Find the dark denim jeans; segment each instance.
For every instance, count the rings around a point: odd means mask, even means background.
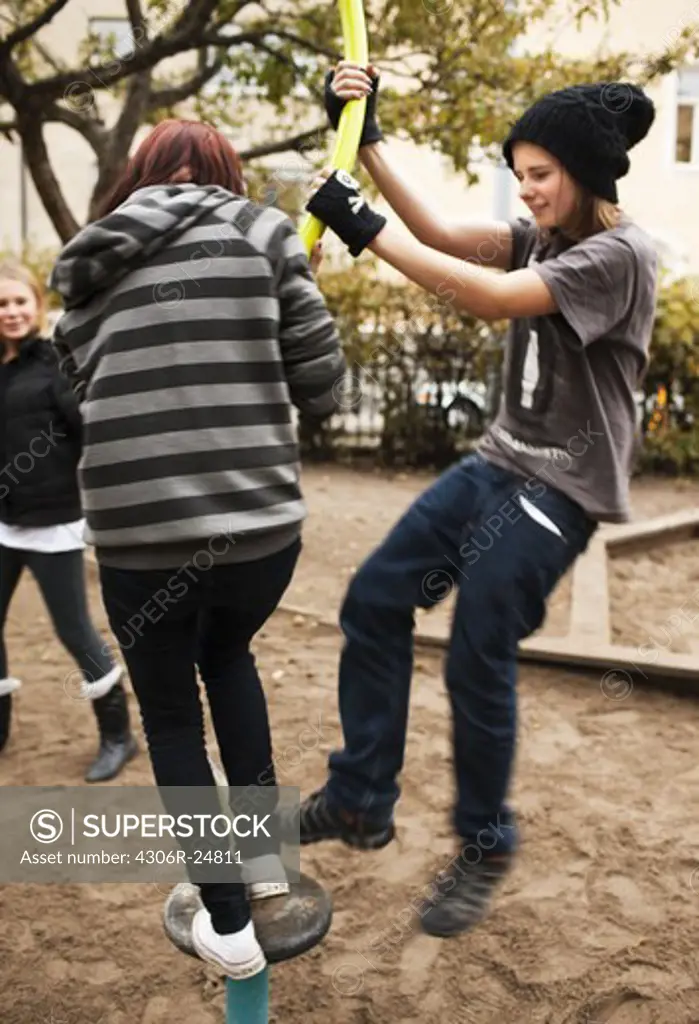
[[[413,659],[414,608],[429,608],[458,587],[445,671],[452,716],[453,753],[457,792],[453,824],[458,837],[495,853],[513,850],[518,843],[514,815],[506,803],[516,744],[516,688],[518,643],[543,624],[546,600],[557,582],[586,547],[597,526],[576,503],[538,477],[527,480],[497,467],[475,453],[449,469],[411,505],[383,542],[362,565],[351,582],[340,613],[345,641],[340,662],[339,697],[345,748],[329,755],[328,801],[382,822],[389,819],[400,793],[397,778],[403,766]]]
[[[101,638],[91,620],[86,590],[83,555],[81,550],[47,553],[0,546],[0,679],[8,676],[8,662],[4,637],[4,628],[11,601],[24,569],[28,569],[36,580],[58,637],[80,668],[86,681],[92,683],[107,675],[114,666],[107,643]]]
[[[126,570],[100,566],[102,596],[112,630],[120,645],[139,705],[156,781],[160,787],[214,787],[205,745],[204,720],[196,673],[197,667],[205,688],[224,770],[232,787],[276,785],[266,701],[249,643],[275,610],[291,580],[301,547],[300,539],[282,551],[256,561],[214,566],[201,570]],[[203,902],[211,914],[214,928],[221,933],[237,931],[249,921],[249,907],[242,884],[205,882],[200,887]],[[172,601],[153,602],[156,595],[171,594]],[[211,788],[211,802],[218,810],[217,797]]]

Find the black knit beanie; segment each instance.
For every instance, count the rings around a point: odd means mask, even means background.
[[[555,156],[577,182],[599,197],[617,203],[616,180],[627,174],[630,166],[627,152],[645,137],[654,121],[655,111],[653,103],[638,86],[625,83],[599,83],[572,86],[547,94],[531,106],[513,126],[503,146],[503,153],[510,168],[514,169],[512,147],[516,141],[525,141],[539,146]]]

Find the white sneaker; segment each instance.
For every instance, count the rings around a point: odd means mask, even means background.
[[[266,959],[255,934],[252,920],[240,931],[222,936],[214,930],[208,911],[201,909],[195,914],[192,925],[192,941],[198,957],[222,969],[227,976],[235,980],[244,980],[264,970],[266,966]]]
[[[17,690],[21,685],[20,680],[14,677],[7,677],[0,680],[0,696],[5,696],[10,694]]]

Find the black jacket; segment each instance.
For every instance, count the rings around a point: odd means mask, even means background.
[[[81,452],[81,419],[78,402],[68,382],[59,370],[57,358],[49,342],[37,335],[22,341],[17,358],[0,366],[0,521],[9,524],[28,526],[46,526],[71,522],[82,517],[77,478],[77,466]]]

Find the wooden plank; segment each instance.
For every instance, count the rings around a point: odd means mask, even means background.
[[[604,527],[599,531],[598,536],[605,541],[610,552],[616,554],[624,550],[646,550],[658,544],[663,544],[690,539],[699,535],[699,508],[682,510],[643,521]]]
[[[625,671],[641,680],[655,681],[672,678],[691,684],[699,693],[699,658],[696,654],[662,653],[655,662],[646,661],[641,657],[637,648],[597,642],[587,637],[566,636],[562,637],[534,636],[523,642],[518,650],[521,660],[550,664],[558,664],[576,668],[601,670],[602,674],[616,670]],[[313,609],[284,604],[278,608],[278,613],[312,619],[323,631],[338,632],[338,625]],[[448,631],[436,632],[422,628],[418,625],[415,635],[415,645],[419,647],[443,650],[448,642]]]
[[[573,571],[569,635],[591,638],[600,643],[609,644],[611,639],[611,630],[609,606],[607,562],[607,549],[605,539],[598,534],[594,537],[585,553],[576,561]]]
[[[600,680],[608,673],[622,673],[642,681],[658,681],[664,679],[678,679],[699,693],[699,657],[695,654],[684,654],[665,652],[654,662],[646,661],[640,656],[637,648],[611,644],[594,643],[588,638],[564,637],[531,637],[519,646],[519,658],[524,661],[565,666],[569,668],[593,669],[602,673]],[[447,637],[432,633],[418,632],[415,638],[416,645],[431,648],[444,648]]]
[[[567,667],[602,671],[599,682],[603,681],[605,673],[626,673],[642,682],[655,683],[672,680],[680,680],[683,690],[699,693],[699,655],[665,652],[654,662],[647,662],[640,656],[637,648],[599,642],[590,637],[570,635],[565,637],[534,636],[523,642],[519,649],[520,660],[546,664],[556,664]],[[276,613],[312,619],[323,631],[334,633],[339,631],[338,623],[313,609],[282,603]],[[434,633],[417,626],[415,637],[416,647],[443,650],[448,642],[448,632]],[[96,572],[94,556],[86,551],[88,571]]]
[[[602,669],[606,671],[620,670],[640,679],[674,678],[693,682],[699,691],[699,657],[695,654],[688,654],[663,651],[655,661],[646,660],[640,654],[638,648],[613,644],[592,644],[584,637],[569,636],[561,638],[543,637],[531,637],[520,646],[520,656],[526,660],[549,662],[573,666]]]

